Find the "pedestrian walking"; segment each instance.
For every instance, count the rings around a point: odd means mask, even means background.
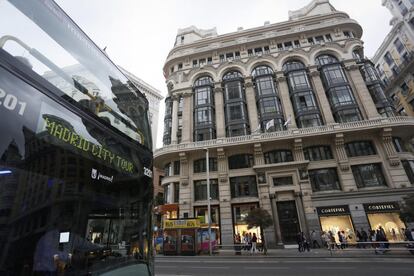
[[[302,239],[303,253],[306,249],[309,253],[310,249],[310,244],[305,235],[302,231],[301,233]]]
[[[317,235],[315,230],[312,230],[310,237],[311,236],[312,247],[315,249],[317,246],[317,248],[321,248],[321,247],[317,240]]]
[[[257,244],[257,237],[255,233],[254,232],[251,240],[252,247],[251,245],[251,254],[255,254],[257,250],[256,246]]]
[[[298,232],[297,237],[298,250],[299,252],[303,252],[303,241],[301,232]]]

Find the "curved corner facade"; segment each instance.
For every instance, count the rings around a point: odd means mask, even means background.
[[[250,209],[260,206],[272,214],[274,225],[264,231],[268,243],[272,246],[294,243],[298,232],[346,231],[353,242],[357,230],[375,229],[381,224],[390,236],[393,230],[396,235],[388,239],[402,239],[401,228],[405,227],[398,217],[399,205],[403,196],[414,191],[414,159],[412,141],[414,130],[414,119],[410,117],[398,117],[385,94],[382,84],[371,62],[364,59],[361,27],[344,13],[336,11],[327,1],[314,1],[291,20],[223,35],[217,35],[214,29],[203,32],[192,26],[179,34],[164,67],[169,93],[166,103],[164,146],[154,152],[155,166],[165,169],[165,176],[162,181],[166,194],[167,203],[178,203],[178,217],[205,217],[207,208],[206,179],[206,149],[209,153],[212,223],[221,244],[233,244],[237,236],[249,231],[243,220]]]

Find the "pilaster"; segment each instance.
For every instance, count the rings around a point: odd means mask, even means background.
[[[177,144],[177,139],[178,121],[178,105],[179,97],[178,97],[174,95],[172,98],[173,102],[172,111],[172,123],[171,140],[171,144]]]
[[[258,115],[256,101],[255,92],[253,86],[252,78],[250,76],[245,78],[245,84],[244,82],[245,89],[245,93],[246,97],[248,114],[250,126],[250,129],[253,131],[257,129],[259,124],[258,119]]]
[[[315,67],[309,67],[311,79],[319,102],[320,113],[321,112],[324,118],[324,120],[327,125],[335,123],[335,122],[331,109],[329,102],[327,97],[320,77],[320,73],[315,66]]]
[[[192,123],[193,119],[192,104],[193,99],[192,94],[190,91],[188,92],[183,94],[183,114],[182,118],[183,122],[182,137],[182,141],[183,143],[192,141],[192,136],[193,130]]]
[[[184,151],[179,153],[180,163],[180,181],[179,186],[180,184],[179,193],[179,217],[183,217],[183,213],[187,212],[191,217],[191,191],[192,191],[189,179],[189,164],[188,160],[187,155]]]
[[[302,139],[300,138],[298,138],[294,140],[293,150],[294,160],[297,161],[303,161],[305,160],[303,150]]]
[[[370,94],[363,78],[359,69],[359,66],[354,62],[356,61],[352,61],[345,64],[345,67],[349,73],[351,80],[355,87],[356,91],[354,91],[355,96],[358,96],[366,114],[368,119],[372,119],[381,118],[378,112]]]
[[[278,90],[279,94],[282,104],[284,112],[284,119],[287,120],[291,115],[290,127],[293,128],[297,128],[293,107],[290,99],[288,86],[287,83],[286,78],[283,74],[283,72],[277,72],[276,75],[279,88]]]
[[[225,152],[223,148],[217,148],[217,157],[219,180],[219,192],[220,218],[221,232],[222,244],[227,245],[234,243],[234,238],[232,217],[232,213],[230,201],[231,201],[231,193],[228,179],[227,160]]]
[[[215,107],[216,132],[217,138],[223,138],[226,136],[225,133],[225,125],[224,110],[223,93],[223,89],[220,82],[215,83],[214,93]]]
[[[338,133],[335,137],[335,149],[339,166],[339,168],[337,171],[341,186],[343,191],[356,191],[357,189],[355,181],[351,170],[350,169],[349,161],[346,153],[344,141],[344,134],[342,133]]]

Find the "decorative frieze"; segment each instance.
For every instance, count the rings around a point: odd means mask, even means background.
[[[338,159],[338,161],[340,168],[342,171],[346,171],[349,170],[349,164],[348,159],[345,148],[344,141],[344,137],[343,133],[337,133],[335,137],[335,148]]]

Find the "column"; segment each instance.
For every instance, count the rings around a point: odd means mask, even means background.
[[[286,121],[291,115],[291,120],[289,124],[291,129],[292,128],[297,128],[295,117],[295,115],[292,104],[290,98],[288,86],[286,81],[286,77],[283,74],[283,72],[277,72],[276,75],[279,88],[278,90],[279,92],[279,96],[281,100],[282,104],[282,107],[284,111],[284,116]]]
[[[217,148],[217,160],[218,164],[219,184],[218,182],[219,188],[220,222],[221,232],[222,244],[227,245],[233,244],[234,242],[233,224],[232,217],[231,197],[231,193],[228,178],[227,160],[225,152],[223,148]]]
[[[270,197],[272,209],[274,226],[275,230],[276,241],[278,246],[282,246],[283,244],[280,226],[279,221],[277,206],[276,202],[276,198],[274,194],[271,194]]]
[[[246,97],[249,120],[251,132],[252,132],[258,129],[259,122],[258,121],[258,115],[256,101],[255,92],[253,86],[252,78],[250,76],[245,78],[245,93]]]
[[[182,137],[182,141],[183,143],[192,141],[192,123],[193,119],[192,104],[193,99],[192,94],[191,92],[187,92],[182,95],[183,97],[183,113],[182,118],[183,122]]]
[[[172,123],[171,140],[171,144],[177,144],[177,138],[178,120],[178,103],[179,97],[178,95],[174,95],[172,98],[173,102],[172,111]]]
[[[226,136],[225,125],[224,110],[223,89],[220,82],[216,82],[215,85],[214,92],[215,110],[216,130],[216,134],[217,138],[223,138]]]
[[[320,77],[320,73],[317,69],[316,67],[309,67],[311,79],[313,84],[313,87],[316,93],[319,103],[320,112],[323,114],[324,120],[327,125],[335,123],[335,122],[331,109],[329,102],[327,97]]]
[[[355,87],[356,91],[354,91],[354,95],[359,97],[361,103],[368,118],[366,119],[376,119],[382,117],[378,113],[375,105],[372,99],[361,73],[357,64],[355,64],[355,61],[345,64],[345,68],[348,70],[351,80]]]

